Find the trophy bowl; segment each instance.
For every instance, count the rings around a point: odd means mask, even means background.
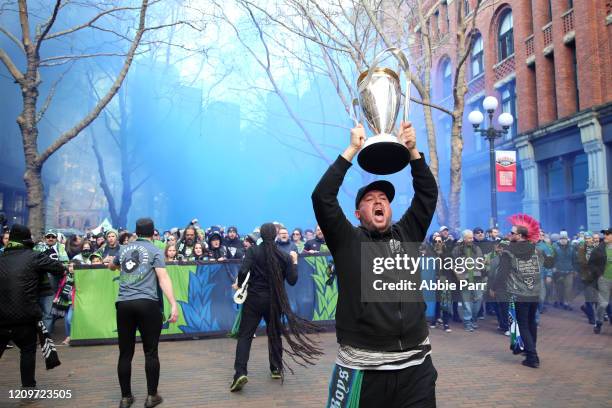
[[[366,122],[375,135],[368,138],[358,156],[358,163],[365,170],[373,174],[384,175],[395,173],[406,167],[410,161],[410,154],[407,148],[392,134],[399,111],[402,97],[399,75],[391,69],[376,67],[379,58],[384,52],[402,53],[398,49],[389,49],[384,51],[375,59],[371,69],[361,73],[357,81],[360,107]],[[407,97],[404,103],[404,111],[403,120],[406,120],[409,101]],[[399,61],[405,61],[403,53]]]

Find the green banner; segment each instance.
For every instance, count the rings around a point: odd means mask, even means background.
[[[179,306],[179,317],[177,322],[163,325],[162,336],[185,337],[216,335],[230,331],[238,311],[237,305],[233,303],[231,286],[239,270],[240,262],[231,260],[230,262],[214,263],[167,265],[167,270],[173,285],[174,294]],[[115,303],[119,286],[119,272],[92,266],[88,269],[75,269],[75,284],[76,288],[71,331],[72,345],[92,344],[116,341],[117,336]],[[299,258],[298,267],[298,283],[294,286],[286,286],[293,310],[302,317],[317,321],[334,320],[337,297],[337,280],[328,278],[328,256],[308,256]],[[170,307],[164,297],[164,315],[166,319],[169,315]]]

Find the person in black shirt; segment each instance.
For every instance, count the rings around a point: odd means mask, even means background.
[[[327,246],[325,242],[324,234],[319,225],[317,225],[315,231],[315,238],[308,240],[305,244],[304,248],[304,252],[309,253],[328,252]]]
[[[336,367],[330,385],[347,376],[362,376],[360,391],[353,390],[351,396],[359,399],[360,407],[387,406],[435,407],[435,382],[437,375],[431,359],[424,302],[379,302],[363,302],[361,284],[361,252],[363,243],[383,242],[393,249],[398,239],[405,243],[420,243],[424,240],[436,207],[438,189],[436,181],[420,152],[416,149],[416,136],[411,124],[402,122],[398,139],[409,150],[414,193],[412,203],[397,223],[392,223],[392,213],[390,205],[395,193],[393,185],[386,181],[376,181],[360,189],[355,200],[355,216],[360,222],[360,227],[354,227],[342,212],[337,196],[341,185],[354,157],[365,144],[365,130],[361,124],[351,130],[350,144],[323,175],[312,194],[314,212],[334,261],[338,282],[338,295],[336,315],[336,328],[337,340],[340,345]],[[338,393],[330,386],[330,405],[335,404]]]
[[[63,276],[65,272],[72,269],[58,260],[52,258],[45,253],[33,251],[34,244],[32,240],[30,230],[24,225],[14,224],[10,230],[9,241],[4,251],[0,256],[0,358],[10,340],[20,348],[20,361],[21,381],[23,387],[35,387],[36,344],[38,329],[38,323],[42,317],[42,311],[38,301],[41,277],[47,278],[47,272],[57,277]]]
[[[322,351],[306,334],[318,330],[314,324],[295,315],[291,309],[287,295],[284,281],[294,286],[297,281],[297,263],[298,257],[297,252],[285,253],[277,248],[275,243],[276,227],[271,222],[261,225],[262,244],[248,248],[239,272],[237,284],[232,285],[234,289],[242,288],[249,273],[247,297],[243,305],[234,365],[235,375],[229,390],[233,392],[241,390],[248,381],[247,374],[247,366],[253,337],[262,317],[266,320],[271,376],[275,380],[283,377],[284,369],[282,354],[283,350],[281,336],[285,338],[289,346],[287,352],[295,362],[297,358],[306,364],[313,364],[312,359],[321,355]]]

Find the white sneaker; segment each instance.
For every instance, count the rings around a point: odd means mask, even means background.
[[[510,331],[507,331],[505,332],[504,333],[505,336],[510,336],[511,332],[510,334]]]

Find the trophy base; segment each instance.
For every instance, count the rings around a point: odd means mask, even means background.
[[[395,136],[387,134],[381,134],[367,139],[357,159],[360,166],[366,171],[373,174],[384,175],[392,174],[400,171],[406,167],[410,161],[410,154],[407,148],[399,142]]]

